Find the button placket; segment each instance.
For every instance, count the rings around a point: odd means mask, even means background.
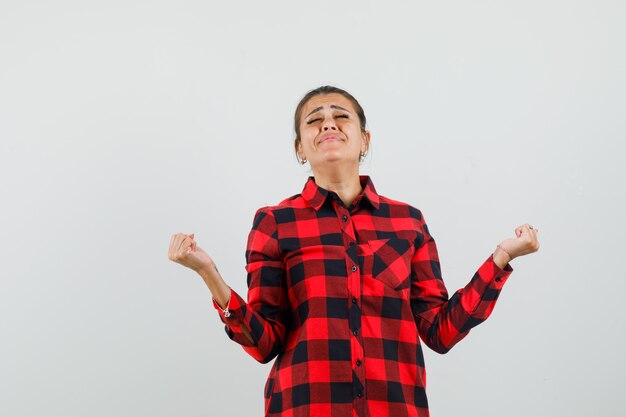
[[[350,214],[341,208],[338,211],[339,226],[343,237],[346,265],[348,273],[347,286],[348,300],[347,298],[348,314],[348,330],[351,334],[350,338],[351,350],[351,362],[353,370],[353,375],[356,381],[360,381],[358,385],[362,384],[364,380],[364,367],[359,360],[359,365],[355,365],[357,358],[363,358],[363,349],[361,340],[361,309],[359,303],[361,295],[361,284],[360,269],[357,245],[357,238],[354,221]],[[363,387],[361,386],[354,391],[354,399],[361,403],[364,396]]]

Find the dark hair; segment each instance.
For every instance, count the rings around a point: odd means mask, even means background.
[[[306,103],[312,98],[318,95],[323,95],[336,93],[341,95],[350,100],[359,118],[361,131],[366,131],[366,118],[363,109],[357,100],[348,92],[340,88],[328,85],[324,86],[321,86],[306,93],[297,105],[294,116],[294,128],[296,136],[294,142],[294,146],[296,154],[296,158],[300,161],[298,153],[298,146],[301,140],[299,127],[302,110]]]

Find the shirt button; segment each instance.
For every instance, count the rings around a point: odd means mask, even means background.
[[[357,271],[357,266],[353,265],[351,269],[352,271],[353,272]]]
[[[352,302],[353,304],[357,304],[357,300],[358,301],[356,298],[352,298]]]
[[[357,360],[356,363],[357,366],[360,366],[362,362],[359,360]]]
[[[358,330],[353,330],[353,335],[356,335],[354,336],[358,335]]]
[[[343,221],[346,222],[348,218],[347,215],[343,215],[342,218]]]
[[[357,395],[357,397],[361,398],[363,395],[360,391]]]

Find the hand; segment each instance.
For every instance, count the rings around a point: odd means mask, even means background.
[[[193,233],[188,235],[181,233],[172,235],[168,252],[168,258],[171,260],[189,268],[197,272],[201,270],[214,267],[214,262],[207,253],[196,244]]]
[[[537,237],[538,229],[534,228],[531,229],[529,224],[525,224],[515,229],[516,238],[507,239],[500,243],[499,245],[503,250],[507,252],[511,259],[538,251],[540,245]]]

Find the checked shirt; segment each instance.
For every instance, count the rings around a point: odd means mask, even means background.
[[[419,209],[377,194],[371,179],[363,175],[359,177],[363,191],[348,208],[336,194],[319,187],[310,176],[302,192],[274,206],[260,208],[255,215],[246,250],[248,292],[246,301],[232,289],[226,313],[213,301],[228,336],[259,362],[266,363],[275,358],[264,389],[266,416],[297,417],[323,416],[336,417],[424,417],[429,415],[425,390],[426,374],[420,339],[435,352],[445,353],[490,315],[502,288],[513,269],[508,264],[501,270],[490,255],[474,274],[468,284],[449,297],[442,279],[436,244]],[[254,344],[243,334],[242,326],[250,332]]]

